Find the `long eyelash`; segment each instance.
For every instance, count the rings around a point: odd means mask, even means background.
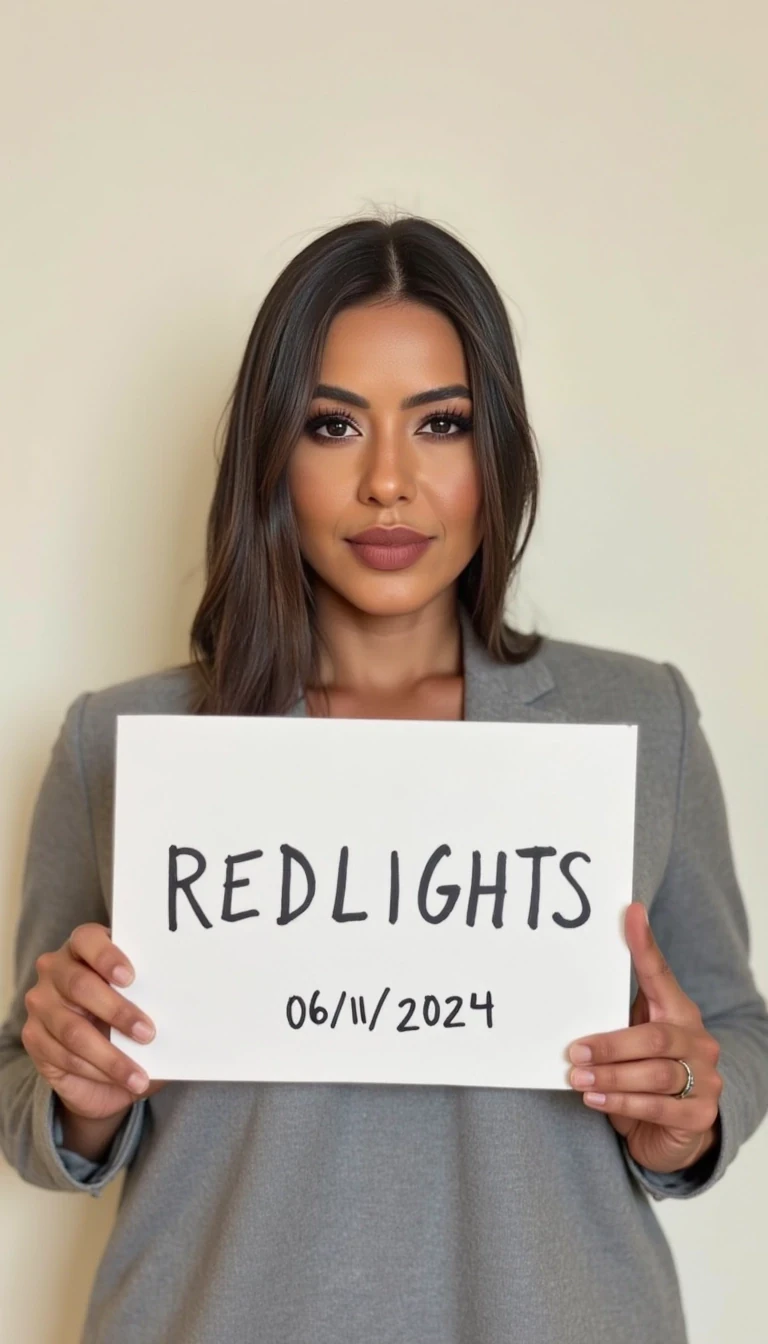
[[[305,430],[308,434],[316,435],[319,428],[328,420],[339,420],[350,424],[360,431],[360,426],[349,412],[342,407],[324,408],[307,420]],[[463,434],[471,430],[473,424],[472,417],[465,415],[456,409],[447,407],[440,409],[434,409],[422,419],[419,430],[434,420],[446,420],[456,425]],[[438,439],[446,439],[450,437],[459,437],[448,433],[433,433],[430,437]],[[328,436],[332,438],[337,436]]]
[[[420,429],[433,420],[440,419],[449,421],[457,425],[463,434],[472,429],[473,422],[471,416],[466,416],[455,408],[435,409],[423,419]],[[459,437],[459,435],[433,433],[431,437],[439,439],[446,439],[450,437]]]
[[[351,424],[360,431],[360,427],[348,411],[343,408],[337,407],[335,408],[323,408],[308,419],[305,425],[305,432],[316,437],[322,437],[324,442],[337,436],[317,436],[318,429],[328,420],[340,420]]]

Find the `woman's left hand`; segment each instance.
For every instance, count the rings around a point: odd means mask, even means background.
[[[631,1025],[624,1029],[582,1038],[570,1046],[569,1057],[576,1066],[570,1073],[571,1086],[584,1093],[584,1103],[607,1114],[615,1130],[625,1137],[630,1154],[638,1164],[656,1172],[672,1172],[694,1165],[719,1139],[719,1101],[724,1083],[717,1069],[720,1045],[704,1027],[698,1006],[683,992],[654,938],[643,903],[633,902],[626,912],[625,930],[639,988],[631,1012]],[[674,1097],[686,1084],[687,1074],[680,1060],[686,1060],[694,1076],[694,1087],[685,1099]]]

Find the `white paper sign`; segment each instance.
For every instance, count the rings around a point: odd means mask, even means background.
[[[156,1039],[144,1047],[113,1030],[111,1039],[154,1078],[434,1084],[566,1089],[568,1044],[576,1037],[628,1026],[631,963],[623,932],[623,913],[632,896],[637,726],[230,716],[118,715],[112,937],[137,969],[127,994],[156,1024]]]

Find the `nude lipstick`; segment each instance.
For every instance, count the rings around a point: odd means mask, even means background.
[[[367,529],[347,539],[355,554],[363,563],[374,569],[391,571],[403,569],[413,565],[427,549],[433,538],[408,527],[397,526],[395,527],[375,527]]]

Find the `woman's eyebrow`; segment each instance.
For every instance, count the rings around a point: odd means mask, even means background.
[[[459,383],[431,389],[419,393],[404,399],[401,403],[401,409],[409,409],[425,403],[443,400],[450,397],[463,397],[471,400],[471,395],[468,387]],[[315,388],[314,397],[324,397],[332,399],[341,400],[364,409],[369,409],[370,403],[359,395],[339,386],[321,383]]]

